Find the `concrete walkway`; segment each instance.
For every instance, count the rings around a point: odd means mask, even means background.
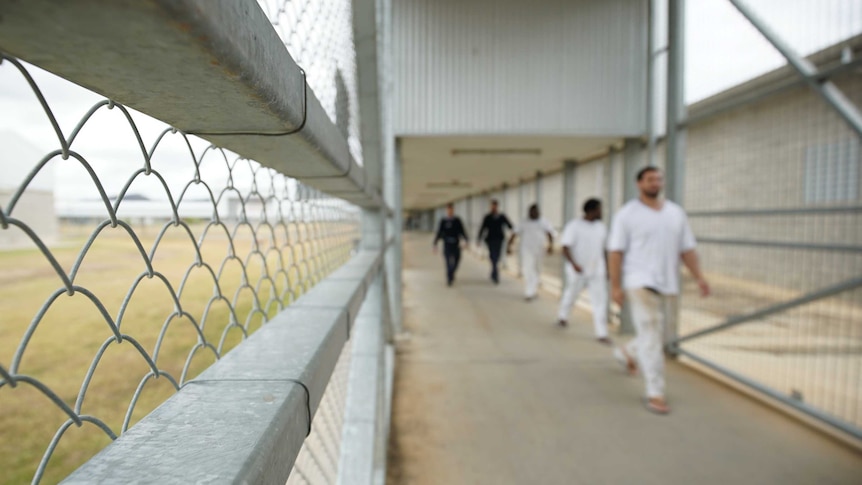
[[[650,415],[641,404],[642,380],[626,376],[611,358],[609,350],[592,339],[588,313],[576,312],[570,330],[555,328],[556,299],[545,295],[530,303],[523,301],[521,282],[507,277],[498,287],[489,283],[487,265],[470,256],[463,257],[454,288],[446,288],[442,256],[431,254],[431,235],[405,234],[404,295],[406,337],[399,343],[388,483],[401,484],[728,484],[797,484],[862,483],[862,456],[827,438],[681,365],[669,364],[667,374],[671,416]]]

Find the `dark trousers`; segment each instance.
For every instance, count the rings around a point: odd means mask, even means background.
[[[491,277],[495,282],[499,281],[498,265],[500,258],[502,250],[503,240],[486,240],[489,252],[489,257],[491,261],[492,269]]]
[[[443,253],[446,264],[447,283],[452,283],[454,279],[455,273],[459,264],[461,256],[461,252],[460,245],[456,243],[457,244],[444,244],[444,249]]]

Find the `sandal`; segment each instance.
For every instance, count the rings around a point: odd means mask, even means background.
[[[644,398],[643,401],[645,406],[647,410],[655,414],[660,415],[666,415],[670,413],[670,409],[666,402],[658,403],[649,398]]]

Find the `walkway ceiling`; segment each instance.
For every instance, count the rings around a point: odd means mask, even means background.
[[[431,209],[467,196],[499,188],[504,184],[514,184],[521,180],[534,179],[538,170],[547,173],[561,170],[564,160],[583,160],[602,153],[610,146],[620,142],[619,138],[605,137],[536,136],[423,136],[419,137],[400,137],[400,152],[403,165],[403,205],[405,209]]]

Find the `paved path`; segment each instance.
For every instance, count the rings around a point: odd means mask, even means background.
[[[663,417],[648,413],[640,403],[642,380],[626,376],[611,358],[608,348],[593,342],[587,313],[576,312],[571,330],[555,328],[556,300],[546,295],[531,303],[523,302],[521,282],[508,277],[497,287],[488,282],[485,264],[468,255],[463,259],[454,288],[445,287],[442,256],[430,254],[430,235],[405,234],[405,327],[410,334],[399,343],[390,456],[389,483],[400,484],[767,484],[862,484],[862,456],[813,431],[681,365],[668,365],[668,385],[673,414]]]

